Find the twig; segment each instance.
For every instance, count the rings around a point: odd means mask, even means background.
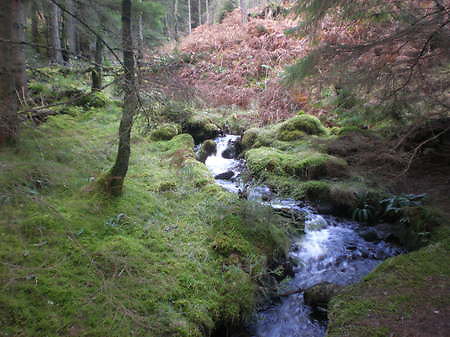
[[[421,143],[415,148],[411,157],[408,162],[408,164],[404,171],[397,176],[399,177],[406,174],[409,170],[414,159],[421,147],[430,142],[438,138],[445,133],[450,130],[450,126],[444,130],[440,132],[434,136],[426,140]]]

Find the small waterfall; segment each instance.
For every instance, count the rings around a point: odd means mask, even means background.
[[[305,220],[305,235],[293,239],[292,246],[289,255],[298,265],[294,270],[295,275],[286,286],[286,291],[300,289],[305,289],[323,282],[328,282],[340,285],[347,285],[357,282],[383,260],[391,256],[401,253],[400,249],[382,241],[376,243],[366,241],[358,234],[359,224],[352,221],[336,218],[332,216],[319,214],[312,208],[299,201],[291,199],[281,199],[275,196],[267,186],[250,186],[247,191],[248,199],[270,206],[275,209],[288,210],[302,214]],[[295,293],[286,297],[281,298],[280,302],[272,304],[268,309],[255,314],[255,321],[249,330],[254,337],[323,337],[326,332],[326,321],[319,321],[312,317],[312,309],[304,304],[303,293]],[[243,188],[243,184],[239,176],[245,164],[242,160],[224,158],[223,153],[228,147],[230,143],[237,140],[238,136],[227,135],[216,139],[217,147],[217,153],[206,160],[206,165],[214,175],[230,171],[235,172],[230,180],[216,180],[218,184],[222,186],[229,191],[237,193]]]

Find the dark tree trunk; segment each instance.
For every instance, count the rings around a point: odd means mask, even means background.
[[[39,54],[41,54],[41,50],[38,46],[40,43],[39,22],[39,15],[40,15],[39,11],[39,7],[36,1],[32,1],[31,14],[31,32],[32,42],[34,45],[35,51]]]
[[[77,51],[76,44],[77,44],[76,37],[76,20],[72,15],[65,13],[64,18],[64,33],[66,42],[65,43],[65,47],[67,51],[68,57],[69,59],[75,57],[77,53],[75,52]],[[66,0],[66,10],[72,14],[76,15],[76,8],[74,0]]]
[[[191,4],[191,0],[188,0],[188,31],[190,35],[192,32],[192,19]]]
[[[97,36],[96,42],[95,57],[95,65],[93,70],[92,71],[92,91],[100,91],[103,85],[103,52],[104,46],[100,36]]]
[[[51,2],[49,4],[49,14],[47,18],[48,22],[49,30],[49,52],[50,62],[57,64],[63,64],[63,60],[61,44],[60,33],[59,21],[60,11],[58,7],[55,3]]]
[[[178,18],[178,0],[175,0],[174,5],[174,34],[175,40],[177,43],[179,39],[179,35]]]
[[[15,81],[15,88],[18,96],[21,100],[25,100],[27,93],[26,63],[25,56],[25,26],[26,22],[25,5],[26,0],[15,0],[12,7],[13,11],[12,15],[13,21],[12,28],[13,40],[19,43],[12,46],[13,70]]]
[[[78,49],[82,57],[86,60],[91,60],[92,57],[91,42],[90,34],[86,30],[85,28],[80,25],[77,25]],[[89,10],[90,8],[86,5],[81,4],[81,6],[79,9],[79,15],[85,22],[89,22],[89,19],[92,18],[91,12]]]
[[[124,93],[125,91],[123,112],[119,130],[119,140],[118,151],[115,164],[111,170],[108,179],[108,189],[112,195],[120,195],[122,191],[124,180],[127,174],[131,149],[130,145],[131,131],[133,123],[133,119],[137,106],[137,99],[135,75],[135,65],[132,40],[131,17],[131,9],[132,5],[131,0],[122,0],[122,30],[123,52],[125,76]]]
[[[13,26],[17,19],[13,16],[17,14],[16,6],[20,6],[19,0],[2,0],[0,3],[0,79],[0,145],[7,143],[14,143],[16,139],[17,135],[19,121],[17,112],[18,106],[16,91],[16,77],[14,73],[14,62],[13,58],[15,49],[17,45],[8,41],[14,42],[14,33]]]

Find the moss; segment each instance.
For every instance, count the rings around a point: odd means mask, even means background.
[[[186,133],[191,134],[194,139],[196,143],[200,143],[205,140],[214,138],[218,136],[220,132],[219,128],[218,128],[206,114],[199,113],[192,116],[187,120],[183,126],[183,131]]]
[[[347,175],[348,168],[346,161],[329,155],[316,152],[306,152],[293,154],[270,148],[262,147],[261,148],[253,149],[246,152],[247,165],[252,173],[257,176],[263,177],[268,174],[294,176],[303,179],[314,179],[326,177],[341,177]]]
[[[258,138],[259,130],[258,128],[250,128],[252,129],[248,129],[243,135],[242,140],[242,145],[244,150],[246,150],[252,148]]]
[[[164,124],[159,126],[149,134],[151,139],[156,141],[165,140],[170,140],[174,137],[180,133],[180,126],[176,124]]]
[[[38,127],[23,126],[20,142],[16,148],[2,148],[0,158],[0,205],[2,212],[0,223],[0,324],[3,334],[27,336],[85,335],[94,336],[207,336],[217,322],[239,322],[253,310],[257,288],[255,280],[267,271],[267,263],[284,252],[288,242],[283,228],[278,221],[250,205],[243,207],[234,195],[225,192],[216,185],[206,167],[194,159],[192,135],[177,135],[169,141],[148,142],[143,136],[133,135],[133,149],[123,195],[115,200],[87,188],[90,182],[103,175],[113,165],[116,149],[115,142],[120,115],[117,106],[94,110],[89,118],[78,115],[53,117]],[[211,243],[219,241],[231,232],[236,233],[233,244],[239,247],[240,255],[238,260],[212,247]]]
[[[305,134],[312,135],[326,135],[327,131],[322,124],[315,116],[303,114],[292,118],[284,122],[279,125],[278,135],[278,139],[290,141],[295,139],[302,138]]]
[[[111,103],[111,101],[109,97],[103,92],[99,91],[95,91],[87,95],[85,95],[79,99],[76,103],[76,105],[82,106],[86,108],[103,108],[107,105]]]
[[[446,307],[450,304],[448,290],[450,286],[450,238],[446,237],[440,242],[415,252],[391,258],[382,263],[361,282],[347,288],[330,302],[328,336],[367,336],[368,331],[377,332],[374,336],[396,335],[404,331],[404,327],[408,326],[418,336],[428,333],[430,326],[415,324],[419,321],[423,322],[429,320],[436,330],[442,319],[436,316],[436,312],[444,312]],[[399,320],[403,321],[402,325],[398,325]]]
[[[200,162],[205,162],[208,156],[212,155],[212,154],[216,153],[217,144],[212,140],[207,140],[203,142],[197,154],[197,160],[202,161]]]

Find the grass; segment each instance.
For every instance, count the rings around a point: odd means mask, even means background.
[[[269,264],[284,255],[287,243],[285,229],[279,226],[279,219],[274,217],[254,217],[261,212],[255,205],[239,203],[236,197],[223,191],[216,185],[205,166],[194,159],[192,136],[180,134],[169,141],[156,142],[135,133],[130,167],[123,196],[114,200],[90,190],[92,183],[111,167],[115,156],[120,109],[112,103],[104,109],[92,109],[84,114],[53,117],[39,127],[25,127],[18,147],[1,149],[0,164],[0,204],[2,216],[0,220],[0,315],[1,335],[9,336],[205,336],[218,323],[241,321],[251,312],[255,304],[259,278],[265,273]]]
[[[450,235],[444,233],[437,242],[419,250],[411,253],[391,258],[381,264],[360,283],[348,287],[340,294],[331,301],[329,314],[330,322],[328,330],[328,337],[341,336],[403,336],[412,335],[417,336],[428,335],[431,328],[437,335],[444,335],[448,328],[445,318],[450,304]]]

